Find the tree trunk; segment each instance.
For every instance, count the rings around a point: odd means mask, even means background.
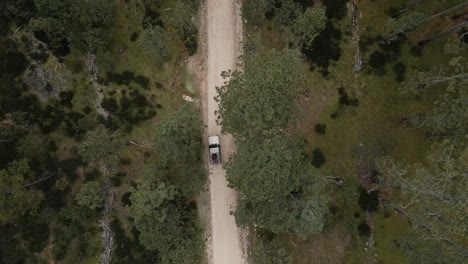
[[[457,79],[461,79],[468,78],[468,73],[464,73],[466,74],[461,74],[452,76],[444,77],[440,77],[432,78],[434,79],[424,83],[429,84],[437,84],[446,82],[452,80]]]
[[[454,20],[455,20],[462,17],[467,14],[468,14],[468,11],[466,11],[459,14],[455,15],[454,14],[451,18]]]
[[[100,225],[102,229],[102,233],[101,236],[103,240],[103,244],[104,250],[100,257],[100,264],[109,264],[111,259],[111,254],[113,247],[114,239],[112,231],[110,227],[110,219],[109,215],[113,208],[114,194],[111,189],[110,183],[108,178],[107,178],[104,186],[105,190],[106,198],[104,209],[102,213],[102,218],[100,222]]]
[[[51,178],[56,176],[56,174],[51,174],[45,178],[41,179],[36,181],[23,186],[21,187],[23,188],[27,188],[39,183],[47,180]]]
[[[392,18],[396,18],[409,10],[414,6],[419,3],[425,0],[415,0],[410,3],[404,8],[397,13],[392,16]]]
[[[354,72],[359,72],[362,68],[362,61],[359,44],[359,32],[358,17],[357,19],[358,14],[358,10],[357,6],[358,4],[358,0],[353,0],[352,5],[351,3],[352,23],[352,28],[353,40],[355,48],[354,61]]]
[[[104,96],[102,90],[102,88],[98,81],[99,71],[98,67],[96,63],[96,59],[95,55],[90,52],[88,52],[86,58],[86,65],[88,73],[89,73],[92,84],[97,96],[96,98],[95,107],[97,112],[102,116],[107,119],[109,115],[109,113],[101,106],[102,100],[103,102]]]
[[[441,16],[454,11],[458,9],[468,5],[468,2],[464,2],[464,3],[458,5],[447,9],[443,11],[433,15],[423,21],[422,24],[429,21],[433,19]]]
[[[468,26],[468,21],[462,23],[444,31],[438,34],[431,38],[419,42],[417,43],[421,46],[423,46],[437,39],[453,32],[465,26]]]

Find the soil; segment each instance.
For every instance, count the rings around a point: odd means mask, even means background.
[[[217,95],[216,86],[223,85],[224,81],[221,75],[221,71],[236,70],[242,36],[242,25],[239,6],[236,0],[207,0],[201,21],[201,55],[206,58],[197,58],[205,65],[192,65],[192,70],[205,73],[202,78],[197,78],[201,86],[201,96],[203,105],[206,139],[210,135],[220,135],[222,150],[222,160],[226,160],[236,149],[232,135],[222,135],[221,128],[217,123],[217,117],[215,113],[218,109],[218,103],[213,99]],[[243,247],[241,230],[237,226],[233,215],[237,202],[237,193],[228,187],[225,170],[221,164],[209,164],[208,157],[206,161],[209,171],[210,209],[211,235],[207,245],[208,257],[208,262],[212,264],[237,264],[246,263]],[[206,146],[206,158],[209,150]]]

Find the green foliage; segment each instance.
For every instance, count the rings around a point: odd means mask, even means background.
[[[104,204],[104,193],[103,188],[100,182],[96,181],[91,181],[93,182],[88,182],[83,184],[80,190],[76,195],[75,200],[76,200],[78,205],[90,208],[91,209],[102,208]]]
[[[147,25],[144,30],[143,35],[139,41],[139,45],[144,48],[147,53],[154,57],[157,62],[161,64],[169,58],[170,54],[168,45],[169,41],[167,34],[161,26],[157,25],[155,26],[151,25]]]
[[[459,239],[466,236],[468,219],[466,213],[468,202],[466,191],[468,187],[468,149],[464,142],[452,143],[448,139],[433,145],[427,156],[426,164],[407,164],[396,162],[390,158],[384,158],[379,161],[378,166],[383,178],[380,184],[382,188],[391,188],[391,186],[399,186],[402,194],[393,198],[393,203],[404,205],[405,216],[409,218],[416,230],[426,237],[434,240]]]
[[[47,158],[48,152],[46,143],[46,138],[37,131],[32,131],[18,142],[17,150],[20,155],[24,158],[30,160],[35,160],[43,162]]]
[[[316,37],[324,30],[326,26],[327,18],[325,14],[325,8],[308,8],[296,21],[293,28],[294,33],[298,36],[300,45],[303,48],[307,49],[311,48]]]
[[[229,83],[217,88],[219,105],[218,119],[224,132],[233,134],[237,139],[275,134],[281,129],[288,127],[297,117],[300,111],[298,98],[303,90],[304,74],[301,67],[301,61],[297,52],[290,50],[265,50],[261,49],[244,57],[244,71],[226,72],[222,76],[229,79]]]
[[[10,27],[15,26],[22,26],[28,22],[31,17],[35,14],[36,9],[33,0],[4,0],[0,2],[0,22],[6,22],[5,25],[2,23],[0,23],[0,36],[5,34],[8,30],[8,24]]]
[[[183,204],[175,187],[162,183],[157,183],[147,180],[143,180],[131,194],[130,199],[132,203],[131,210],[135,221],[135,225],[140,234],[139,237],[140,243],[148,250],[158,251],[162,263],[182,263],[194,263],[199,258],[202,251],[202,240],[197,226],[192,220],[194,217],[193,213]]]
[[[78,154],[82,157],[84,161],[89,162],[94,162],[109,161],[115,158],[120,148],[122,143],[120,138],[118,134],[114,132],[111,132],[101,125],[99,126],[93,131],[88,132],[82,143],[80,145],[78,149]]]
[[[327,210],[325,198],[318,196],[308,199],[297,199],[291,196],[284,196],[264,201],[256,202],[249,202],[243,201],[237,209],[235,215],[237,224],[244,227],[251,225],[255,225],[268,230],[276,234],[287,233],[296,235],[304,239],[309,235],[313,233],[322,231],[324,224],[323,217]]]
[[[439,100],[434,102],[433,110],[428,113],[408,118],[408,122],[414,125],[428,129],[428,136],[438,136],[442,135],[463,136],[468,132],[468,119],[466,115],[468,111],[468,93],[464,87],[459,86],[444,94]]]
[[[243,19],[247,20],[249,24],[256,26],[258,26],[263,22],[265,17],[265,13],[270,9],[270,4],[268,0],[251,0],[247,1],[243,1],[241,8],[242,10],[242,15]]]
[[[59,49],[63,44],[64,39],[73,47],[83,51],[90,51],[94,53],[99,50],[106,48],[110,40],[110,33],[108,29],[113,21],[115,7],[114,6],[114,1],[110,0],[85,0],[81,1],[67,0],[62,1],[52,0],[35,0],[39,17],[32,22],[33,27],[37,30],[42,30],[46,32],[49,43],[53,49]]]
[[[24,186],[28,184],[32,177],[30,171],[28,164],[26,160],[19,160],[11,163],[8,168],[0,171],[0,194],[0,223],[4,223],[13,220],[22,216],[27,212],[37,210],[44,197],[43,193],[40,191],[33,188],[24,188]]]
[[[416,12],[408,12],[398,18],[389,18],[385,27],[385,34],[386,41],[393,41],[397,40],[399,35],[410,31],[422,24],[425,19],[424,14]]]
[[[256,238],[251,245],[251,251],[250,256],[249,263],[256,264],[287,264],[291,263],[291,259],[286,251],[280,244],[277,240],[269,241],[265,239],[260,238]]]
[[[228,181],[230,186],[240,191],[250,201],[262,201],[272,199],[279,196],[284,196],[299,188],[301,182],[311,174],[311,168],[302,162],[301,146],[297,141],[290,138],[277,136],[261,142],[254,140],[241,141],[238,146],[238,150],[229,160],[225,166]]]
[[[158,154],[157,167],[166,169],[171,176],[168,180],[174,182],[181,187],[182,194],[187,197],[191,197],[198,194],[201,190],[206,178],[205,174],[199,166],[201,161],[202,145],[202,122],[198,111],[192,106],[187,104],[157,126],[156,137],[156,141],[154,146],[155,150]]]
[[[327,125],[322,123],[317,123],[314,128],[314,130],[317,134],[324,135],[325,135],[326,131]]]
[[[431,264],[454,263],[464,263],[466,260],[466,256],[464,256],[458,252],[454,251],[454,248],[449,244],[442,242],[432,240],[414,239],[419,237],[416,232],[410,232],[397,240],[396,242],[398,246],[397,250],[403,254],[407,258],[408,263],[415,264]]]
[[[278,25],[284,27],[288,27],[294,24],[294,21],[300,16],[302,12],[302,8],[300,4],[293,0],[282,0],[277,2],[270,8],[270,13],[274,15],[272,20]]]
[[[93,257],[99,254],[101,247],[100,243],[96,244],[95,236],[93,236],[97,230],[93,227],[88,225],[89,222],[98,222],[97,214],[87,207],[75,206],[70,207],[64,207],[58,212],[58,216],[54,217],[56,220],[53,231],[54,240],[52,249],[55,259],[65,263],[80,263],[85,262],[87,258]]]
[[[189,55],[193,55],[196,51],[198,46],[197,40],[198,36],[198,30],[195,23],[198,10],[199,2],[198,0],[178,0],[174,1],[174,5],[171,11],[171,15],[168,21],[166,21],[169,29],[177,34],[178,38],[183,41]]]

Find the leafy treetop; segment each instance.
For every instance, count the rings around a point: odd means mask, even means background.
[[[217,88],[219,105],[218,120],[222,126],[223,132],[232,134],[239,139],[258,136],[267,136],[287,127],[294,121],[300,111],[298,98],[304,89],[304,75],[298,53],[292,50],[264,50],[258,47],[258,50],[248,54],[244,58],[244,71],[224,72],[223,77],[230,80],[224,85]]]

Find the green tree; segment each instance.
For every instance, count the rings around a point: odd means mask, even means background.
[[[109,131],[108,129],[101,125],[94,130],[87,133],[83,141],[78,148],[78,154],[82,157],[84,161],[89,162],[98,162],[105,163],[114,160],[118,154],[120,148],[122,143],[120,136],[117,133]]]
[[[150,25],[147,25],[143,33],[143,35],[138,44],[149,54],[154,57],[159,64],[161,64],[169,58],[170,54],[168,44],[169,39],[165,31],[162,27],[158,25],[154,26]]]
[[[310,8],[305,11],[296,21],[293,29],[294,33],[298,36],[300,45],[305,48],[310,48],[312,45],[315,38],[324,30],[326,26],[327,18],[325,12],[325,8],[320,8],[314,7],[316,8]]]
[[[420,25],[425,21],[425,17],[422,13],[414,12],[408,12],[398,18],[389,18],[385,26],[384,33],[385,37],[387,41],[394,41],[398,39],[398,36],[414,29]]]
[[[202,240],[200,234],[200,230],[192,220],[196,216],[184,204],[180,199],[178,192],[174,186],[169,185],[162,183],[157,183],[147,180],[143,180],[132,193],[130,199],[132,203],[131,208],[132,214],[135,220],[135,226],[139,232],[139,236],[140,244],[149,250],[157,251],[160,256],[162,263],[172,264],[181,263],[195,263],[202,253]]]
[[[196,21],[197,13],[200,1],[196,0],[177,0],[175,1],[171,1],[173,5],[171,9],[166,13],[167,17],[165,21],[168,31],[174,32],[179,39],[183,41],[189,55],[194,55],[198,47],[197,38],[198,40],[198,30],[196,26]]]
[[[304,157],[301,152],[302,146],[295,140],[282,136],[276,136],[263,142],[259,142],[255,140],[249,140],[243,141],[238,144],[238,150],[229,160],[225,166],[229,186],[239,190],[250,201],[263,201],[273,199],[279,196],[284,196],[299,188],[305,179],[312,174],[312,168],[302,161]]]
[[[201,161],[202,147],[202,121],[200,120],[199,113],[193,106],[187,104],[180,109],[174,114],[157,125],[155,148],[159,158],[157,161],[158,169],[164,169],[167,174],[172,176],[168,180],[179,186],[184,196],[189,197],[196,195],[201,191],[206,179],[205,171],[199,165]]]
[[[273,21],[278,25],[284,27],[288,27],[293,25],[295,20],[301,15],[302,11],[301,5],[297,2],[293,0],[282,0],[280,1],[276,1],[276,3],[271,5],[271,10],[274,14]]]
[[[251,245],[251,252],[249,256],[249,263],[258,264],[287,264],[291,263],[291,258],[286,251],[280,244],[277,240],[269,241],[261,237],[257,237]]]
[[[237,224],[244,227],[254,225],[268,230],[276,234],[287,233],[296,235],[304,239],[309,235],[313,233],[322,231],[324,224],[323,217],[327,210],[326,201],[323,197],[317,195],[309,198],[296,198],[292,196],[284,196],[258,202],[242,201],[236,211],[235,214]]]
[[[464,86],[460,86],[446,93],[438,100],[434,102],[432,111],[428,113],[408,118],[408,122],[419,127],[425,128],[429,130],[430,135],[435,136],[442,135],[463,136],[468,133],[468,93]]]
[[[223,132],[232,134],[239,139],[257,136],[264,136],[275,134],[281,129],[288,127],[298,116],[300,112],[299,103],[300,94],[304,91],[304,75],[301,65],[301,61],[297,52],[290,50],[267,50],[259,49],[244,57],[244,71],[227,72],[223,73],[223,78],[230,78],[227,84],[217,88],[219,105],[218,120],[222,126]]]
[[[159,155],[159,160],[160,164],[165,165],[172,164],[176,166],[184,167],[188,164],[194,164],[201,160],[202,141],[201,137],[202,131],[202,121],[200,120],[199,113],[193,106],[187,104],[184,106],[171,116],[157,125],[155,148]]]
[[[62,1],[54,0],[34,0],[38,11],[38,18],[31,22],[35,30],[45,30],[53,48],[59,48],[63,43],[63,39],[66,39],[72,47],[82,51],[90,51],[94,53],[107,47],[110,40],[110,33],[109,28],[113,22],[115,8],[114,1],[110,0],[81,0],[83,1],[67,0]]]
[[[46,160],[48,153],[47,146],[46,142],[47,142],[46,138],[37,131],[34,130],[28,134],[24,137],[20,139],[17,146],[17,150],[20,155],[24,158],[30,160],[34,160],[42,162]]]
[[[26,188],[32,177],[28,164],[26,160],[19,160],[11,163],[8,168],[0,171],[0,222],[3,223],[13,220],[22,216],[28,211],[34,211],[39,207],[44,197],[43,193],[33,187]]]
[[[102,185],[97,181],[91,181],[93,182],[88,182],[83,184],[80,190],[76,195],[75,200],[76,200],[78,205],[90,208],[91,209],[102,208],[104,204],[104,193]]]
[[[249,24],[256,26],[258,26],[264,21],[265,15],[266,12],[271,9],[271,5],[268,0],[257,0],[255,1],[243,1],[241,8],[242,10],[242,18],[247,20]]]

